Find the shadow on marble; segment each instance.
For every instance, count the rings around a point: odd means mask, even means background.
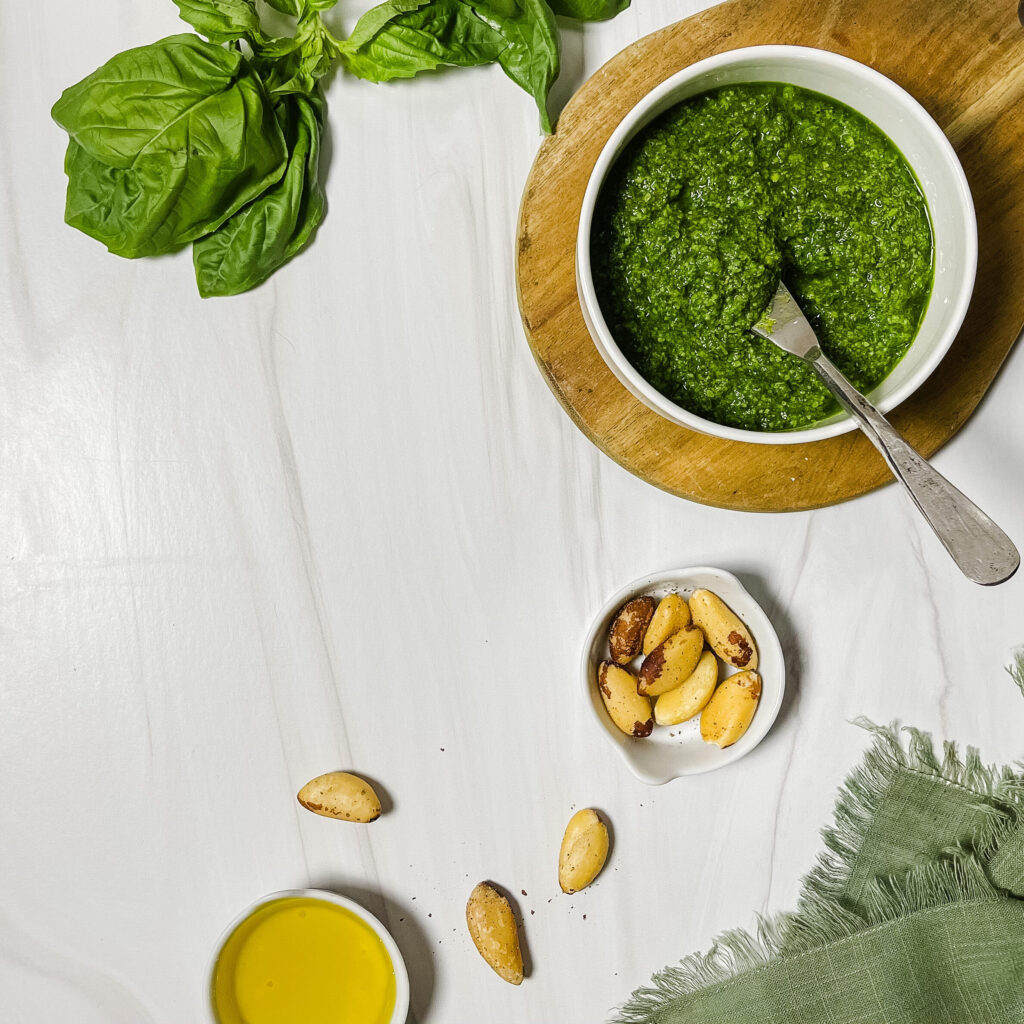
[[[327,184],[334,161],[334,135],[329,116],[325,117],[321,131],[318,167],[318,179],[325,196],[325,219],[329,212],[327,205]]]
[[[746,588],[762,608],[776,630],[783,653],[786,675],[783,700],[775,722],[768,736],[782,725],[796,708],[802,678],[803,656],[797,631],[787,609],[780,602],[773,589],[759,573],[736,567],[735,573]]]
[[[434,990],[434,957],[430,942],[418,920],[415,908],[399,898],[335,876],[319,876],[309,882],[311,887],[333,892],[353,900],[374,914],[387,928],[400,950],[408,972],[410,989],[410,1008],[407,1024],[423,1024],[428,1018]],[[383,806],[385,795],[378,789]]]
[[[548,107],[553,123],[557,123],[557,119],[565,105],[586,79],[585,66],[584,27],[580,22],[559,18],[558,22],[561,50],[559,76],[553,84],[548,97]]]
[[[598,806],[593,808],[597,813],[601,821],[605,824],[608,836],[608,850],[605,861],[605,868],[609,863],[613,863],[615,852],[615,827],[611,815],[606,812],[602,807]]]

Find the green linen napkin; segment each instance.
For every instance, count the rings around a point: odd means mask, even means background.
[[[1024,645],[1016,649],[1013,653],[1013,662],[1005,668],[1012,680],[1024,696]],[[1022,0],[1022,16],[1024,16],[1024,0]]]
[[[694,954],[656,974],[648,986],[637,990],[614,1018],[620,1024],[1020,1024],[1024,1019],[1024,767],[986,768],[974,747],[961,759],[954,745],[947,742],[939,759],[929,736],[915,729],[884,728],[859,720],[873,735],[873,744],[840,791],[832,825],[823,832],[825,848],[812,872],[804,879],[796,912],[760,920],[755,934],[740,930],[722,934],[707,952]]]

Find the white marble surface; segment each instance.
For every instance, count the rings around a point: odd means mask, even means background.
[[[791,904],[840,780],[866,741],[849,717],[897,718],[980,744],[991,759],[1023,755],[1024,702],[1000,667],[1024,634],[1024,577],[988,591],[964,582],[894,489],[811,514],[753,516],[698,507],[654,490],[601,456],[571,425],[537,372],[519,327],[511,258],[519,194],[539,140],[532,104],[495,69],[453,73],[388,88],[337,79],[330,88],[330,214],[313,248],[257,292],[233,300],[199,300],[187,253],[158,261],[123,262],[62,223],[64,137],[47,116],[60,90],[120,49],[180,30],[170,2],[59,2],[0,6],[0,359],[0,566],[0,986],[5,1024],[182,1024],[200,1019],[206,959],[221,928],[250,899],[277,888],[326,884],[382,913],[410,963],[415,1021],[437,1024],[596,1023],[654,968],[708,942],[716,931]],[[776,727],[754,755],[719,773],[650,789],[632,779],[578,704],[578,648],[593,612],[613,589],[649,568],[714,563],[739,573],[775,618],[788,654],[791,692]],[[936,464],[1024,541],[1024,352],[1016,351],[968,427],[937,457]],[[504,985],[481,963],[462,926],[465,895],[483,877],[520,892],[533,973],[519,990]],[[700,0],[640,0],[615,22],[567,33],[563,96],[625,44],[701,6]],[[556,848],[571,808],[598,805],[614,823],[614,854],[599,884],[578,897],[556,896]],[[368,774],[389,794],[389,813],[366,829],[305,814],[293,794],[310,776],[343,766]]]

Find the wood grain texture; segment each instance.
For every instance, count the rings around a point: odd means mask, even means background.
[[[843,0],[814,7],[813,18],[804,0],[732,0],[643,38],[613,58],[582,86],[561,115],[557,133],[541,147],[526,187],[520,213],[517,260],[520,306],[529,343],[548,383],[575,423],[601,450],[637,476],[672,493],[709,505],[752,511],[791,511],[831,505],[864,493],[892,479],[878,454],[859,432],[811,444],[767,446],[720,440],[670,423],[640,403],[614,378],[591,341],[577,301],[574,271],[575,238],[585,186],[599,152],[623,116],[650,89],[684,66],[722,51],[757,44],[796,44],[829,49],[873,66],[912,93],[947,132],[963,163],[976,203],[979,227],[978,283],[965,323],[949,354],[929,380],[891,416],[894,423],[919,450],[930,456],[964,424],[993,380],[1024,323],[1024,290],[1018,286],[1024,266],[1024,189],[1021,99],[1024,94],[1024,32],[1009,1]]]

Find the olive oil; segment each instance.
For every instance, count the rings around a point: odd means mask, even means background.
[[[261,905],[233,931],[225,943],[215,965],[211,994],[216,1017],[220,1024],[390,1024],[397,994],[394,965],[383,943],[374,930],[350,910],[326,900],[303,896],[286,897]]]

